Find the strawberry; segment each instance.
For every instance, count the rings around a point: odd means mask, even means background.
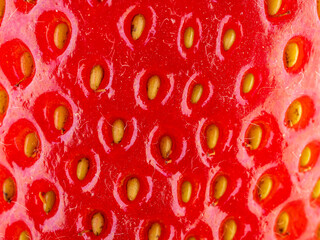
[[[151,0],[130,1],[94,0],[80,1],[0,0],[0,123],[0,185],[4,194],[0,199],[0,238],[5,240],[46,239],[126,239],[173,240],[300,239],[305,240],[320,239],[320,185],[319,86],[320,3],[315,0],[231,0],[223,1],[193,0],[187,1]]]

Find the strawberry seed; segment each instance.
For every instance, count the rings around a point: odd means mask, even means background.
[[[31,238],[28,232],[26,231],[22,231],[24,232],[21,232],[19,236],[19,240],[30,240]]]
[[[246,94],[247,93],[249,93],[252,89],[254,85],[255,78],[253,74],[252,73],[248,73],[244,78],[242,84],[242,92]]]
[[[16,191],[16,187],[14,182],[12,178],[10,177],[6,179],[5,180],[3,184],[3,196],[5,201],[10,203],[12,200],[14,196]]]
[[[45,193],[41,192],[39,193],[39,197],[43,204],[43,210],[48,214],[52,209],[55,203],[56,199],[56,195],[53,191],[49,191]]]
[[[101,65],[96,65],[91,69],[90,76],[90,88],[95,91],[99,88],[102,81],[104,77],[104,70]]]
[[[277,221],[276,222],[276,233],[282,236],[284,236],[288,234],[288,228],[290,220],[289,214],[286,212],[282,212],[278,217]]]
[[[191,48],[193,44],[194,38],[194,29],[191,27],[189,27],[185,30],[184,35],[184,44],[187,49]]]
[[[120,119],[119,119],[115,121],[114,122],[112,126],[112,131],[113,141],[115,144],[119,144],[123,138],[124,134],[124,130],[125,126],[123,121]]]
[[[104,216],[99,212],[94,214],[91,220],[92,230],[94,234],[94,235],[99,236],[101,233],[103,229],[105,223]]]
[[[188,181],[186,181],[182,183],[181,188],[181,198],[184,203],[188,203],[190,200],[192,192],[192,184]]]
[[[214,183],[214,192],[213,197],[214,195],[215,200],[219,200],[225,193],[227,188],[228,182],[226,177],[222,175],[221,175],[217,177]]]
[[[298,60],[299,56],[299,47],[297,43],[293,42],[290,43],[289,42],[285,48],[284,55],[285,53],[285,63],[287,68],[291,68],[295,66]]]
[[[36,133],[35,132],[31,132],[26,136],[24,144],[24,151],[25,155],[29,158],[34,158],[36,155],[39,144],[39,141]]]
[[[9,98],[7,92],[4,90],[0,90],[0,114],[4,114],[5,113],[7,109],[8,103]]]
[[[69,113],[66,107],[61,105],[62,106],[57,107],[54,112],[54,124],[56,129],[61,131],[64,132],[64,127],[68,119]]]
[[[161,236],[161,225],[158,223],[153,223],[148,232],[148,240],[159,240]]]
[[[194,104],[198,103],[198,102],[200,99],[202,95],[203,91],[203,86],[200,84],[196,84],[193,88],[191,98],[191,103]]]
[[[145,18],[142,14],[138,14],[136,15],[135,15],[132,21],[131,26],[131,33],[133,40],[138,40],[141,36],[144,30],[145,26],[146,23]]]
[[[267,6],[268,14],[272,16],[276,15],[280,9],[280,8],[282,4],[282,0],[267,0]]]
[[[233,240],[236,234],[237,230],[237,226],[236,222],[232,219],[230,219],[226,221],[223,226],[223,240]]]
[[[233,45],[236,39],[236,31],[235,33],[234,29],[228,29],[225,33],[223,37],[223,47],[225,51],[231,50],[230,49]]]
[[[148,79],[147,86],[147,94],[149,99],[151,100],[155,99],[158,93],[160,86],[160,80],[159,76],[155,75]]]
[[[127,185],[127,197],[129,200],[130,201],[134,201],[136,198],[139,192],[140,188],[140,183],[138,179],[136,178],[130,178],[132,179],[128,180]]]
[[[67,41],[69,32],[69,28],[67,24],[65,23],[59,23],[56,27],[54,33],[54,43],[57,48],[61,50],[62,49],[63,49]]]
[[[172,152],[172,139],[168,136],[163,136],[160,141],[160,150],[161,154],[164,159],[168,159],[170,155]]]
[[[87,158],[83,158],[81,159],[80,159],[77,165],[77,170],[76,175],[77,173],[77,178],[82,181],[83,180],[84,180],[87,175],[89,168],[90,164],[88,159]]]
[[[268,176],[263,176],[260,180],[257,186],[257,191],[258,197],[260,201],[266,199],[269,195],[272,189],[273,185],[273,180]]]

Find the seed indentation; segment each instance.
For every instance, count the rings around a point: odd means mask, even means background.
[[[141,36],[144,30],[146,23],[145,17],[141,14],[138,14],[134,16],[131,24],[131,33],[133,40],[138,40]]]

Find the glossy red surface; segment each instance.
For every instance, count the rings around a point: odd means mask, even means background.
[[[162,231],[160,240],[170,239],[185,240],[192,236],[203,240],[222,239],[225,220],[234,219],[237,225],[236,239],[315,239],[317,227],[320,222],[320,207],[310,198],[313,187],[320,176],[320,161],[312,159],[312,167],[307,171],[299,171],[299,156],[306,145],[320,140],[319,89],[320,21],[317,14],[316,0],[284,0],[278,16],[268,17],[264,0],[228,0],[224,1],[206,0],[174,1],[166,0],[100,1],[92,0],[74,1],[60,0],[28,2],[7,0],[0,28],[0,84],[9,94],[9,105],[5,114],[0,117],[0,187],[8,175],[13,177],[17,187],[17,194],[9,204],[0,198],[0,239],[15,240],[23,228],[30,233],[33,239],[147,239],[148,229],[155,222],[161,223]],[[286,125],[285,116],[288,106],[301,96],[307,96],[306,112],[303,116],[303,124],[293,130]],[[284,48],[291,39],[299,41],[302,54],[295,69],[287,69],[283,63]],[[259,124],[263,130],[262,144],[256,151],[246,148],[246,132],[251,124]],[[23,153],[24,136],[34,130],[41,141],[35,158],[27,158]],[[257,199],[256,183],[265,174],[271,176],[275,184],[268,198],[263,201]],[[274,232],[277,217],[282,210],[287,210],[292,217],[289,228],[290,234],[282,238]],[[70,111],[64,133],[54,128],[53,115],[56,106],[64,105]],[[24,76],[19,66],[21,53],[28,50],[34,58],[34,73],[16,86]],[[103,91],[95,92],[89,88],[90,71],[97,63],[105,69],[101,87]],[[69,33],[65,46],[61,50],[55,47],[53,37],[55,26],[62,22],[68,25]],[[206,144],[205,129],[212,123],[219,127],[220,135],[214,156]],[[131,20],[138,13],[146,17],[146,25],[141,38],[134,42],[131,37]],[[160,75],[161,85],[156,100],[148,101],[146,86],[148,78],[153,75]],[[223,174],[228,180],[227,190],[217,203],[213,198],[213,184],[216,177]],[[168,134],[173,140],[171,162],[166,162],[160,154],[159,139]],[[118,145],[112,142],[111,125],[118,118],[126,124],[123,140]],[[137,198],[131,202],[126,197],[126,182],[132,177],[139,178],[141,186]],[[46,215],[38,194],[52,190],[56,193],[56,201],[51,212]],[[91,231],[91,217],[100,211],[106,221],[100,236],[95,236]],[[84,157],[90,160],[90,167],[87,177],[82,182],[76,178],[77,162]],[[249,71],[257,77],[252,91],[246,95],[241,92],[242,77]],[[226,52],[222,46],[222,37],[229,28],[234,28],[237,38],[231,49]],[[180,193],[182,181],[191,181],[193,187],[190,201],[183,204]],[[187,50],[183,44],[184,31],[189,25],[195,29],[194,45]],[[190,104],[191,91],[197,82],[205,88],[198,104]]]

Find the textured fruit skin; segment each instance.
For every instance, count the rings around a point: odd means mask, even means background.
[[[13,176],[17,187],[17,195],[10,204],[0,199],[0,238],[8,240],[17,239],[20,229],[29,231],[34,239],[146,239],[149,227],[156,221],[162,225],[162,239],[187,239],[190,235],[202,239],[221,239],[221,225],[230,217],[238,224],[235,239],[281,239],[274,233],[276,218],[282,209],[289,209],[295,217],[293,231],[285,239],[314,239],[320,219],[320,205],[310,199],[313,187],[320,176],[320,163],[316,162],[309,172],[299,172],[299,156],[308,142],[320,140],[319,96],[320,26],[315,0],[287,0],[279,13],[291,12],[275,18],[267,16],[264,0],[251,1],[245,0],[210,1],[206,0],[174,1],[94,1],[39,1],[30,7],[26,1],[6,1],[5,13],[0,28],[0,83],[9,95],[9,106],[0,126],[0,184],[8,176]],[[288,128],[284,122],[286,110],[292,101],[306,94],[311,99],[315,108],[305,127],[297,130]],[[22,77],[21,72],[12,70],[16,56],[8,56],[8,44],[19,45],[14,39],[20,39],[32,54],[35,64],[34,74],[15,86]],[[20,143],[13,143],[12,139],[26,128],[37,131],[41,144],[35,160],[26,159],[17,149]],[[290,39],[298,36],[304,41],[304,56],[300,68],[291,70],[284,67],[283,50]],[[264,172],[277,178],[278,187],[270,201],[259,203],[255,200],[255,185]],[[264,122],[266,133],[262,148],[251,152],[245,146],[245,132],[252,121]],[[52,48],[50,24],[55,24],[55,19],[64,20],[70,27],[70,38],[62,50]],[[63,135],[54,128],[52,113],[59,104],[65,104],[71,115]],[[208,158],[204,128],[213,122],[221,129],[214,156]],[[103,92],[91,91],[89,85],[90,70],[97,63],[105,68]],[[217,174],[228,176],[228,189],[215,206],[212,197],[212,184]],[[145,31],[137,42],[130,39],[131,18],[139,13],[144,14],[146,21]],[[170,135],[173,141],[172,162],[166,164],[158,149],[158,141],[162,135]],[[249,68],[257,75],[257,86],[248,96],[240,93],[242,76]],[[112,145],[111,123],[120,118],[127,123],[123,139],[119,145]],[[147,78],[158,74],[161,79],[161,87],[155,100],[149,102],[146,91]],[[104,214],[106,226],[99,237],[85,231],[91,229],[91,218],[97,211]],[[141,185],[139,194],[133,203],[126,199],[126,181],[132,177],[139,178]],[[56,204],[49,214],[44,214],[38,192],[56,192]],[[229,52],[222,51],[222,33],[228,28],[234,28],[238,37]],[[77,161],[85,156],[92,164],[85,181],[76,181]],[[185,179],[193,184],[193,195],[187,204],[181,203],[179,187]],[[205,86],[202,98],[195,106],[189,103],[192,86],[197,82]],[[184,28],[191,26],[195,29],[193,48],[185,49],[183,45]]]

